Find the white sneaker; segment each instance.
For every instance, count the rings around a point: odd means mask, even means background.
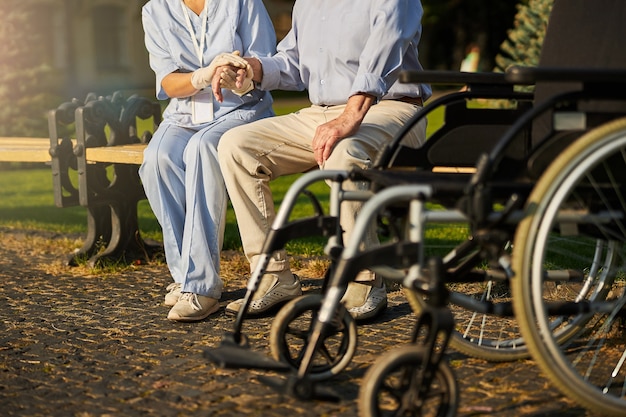
[[[373,318],[383,311],[387,306],[387,295],[385,283],[380,287],[353,282],[351,282],[345,295],[342,300],[345,304],[348,311],[355,320],[365,320]],[[364,295],[364,301],[357,301],[361,305],[355,305],[354,296],[362,300]]]
[[[174,282],[170,284],[166,287],[167,292],[164,299],[164,306],[174,306],[180,298],[182,291],[182,284]]]
[[[213,298],[192,293],[182,293],[179,299],[170,311],[167,317],[170,320],[188,322],[201,320],[216,312],[219,308],[219,301]]]
[[[264,275],[258,288],[248,308],[247,314],[252,315],[256,315],[264,313],[276,306],[302,295],[301,285],[298,277],[289,271],[284,271],[278,274],[269,273]],[[239,299],[228,304],[226,307],[226,313],[237,314],[243,303],[243,299]],[[289,280],[288,274],[293,277],[293,282],[288,284],[284,282]]]

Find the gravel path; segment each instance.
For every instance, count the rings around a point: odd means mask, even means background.
[[[76,245],[71,239],[47,233],[0,229],[0,409],[3,416],[219,416],[354,416],[358,414],[356,404],[360,382],[366,369],[388,349],[406,342],[415,318],[401,292],[389,292],[389,307],[383,316],[372,323],[360,325],[357,352],[348,369],[325,385],[340,395],[340,403],[317,401],[306,402],[280,395],[257,380],[257,376],[273,374],[256,371],[219,369],[203,358],[203,350],[218,345],[223,334],[232,328],[233,318],[221,312],[200,323],[184,324],[170,322],[165,318],[168,310],[162,303],[165,287],[170,281],[164,264],[137,265],[112,272],[65,267],[62,262],[69,248]],[[531,360],[495,364],[451,353],[451,362],[461,393],[460,416],[591,416],[551,387]],[[246,264],[236,255],[225,258],[224,271],[228,277],[222,305],[242,296],[245,281],[237,275]],[[268,354],[267,339],[271,317],[246,321],[245,332],[255,350]],[[320,284],[301,270],[307,291],[315,291]]]

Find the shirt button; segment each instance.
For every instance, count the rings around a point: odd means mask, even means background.
[[[320,83],[320,84],[324,85],[322,84],[325,84],[325,80],[321,80]]]

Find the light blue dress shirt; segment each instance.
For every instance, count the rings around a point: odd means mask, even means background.
[[[379,99],[389,99],[403,97],[422,97],[425,101],[432,93],[429,85],[401,84],[397,81],[400,70],[422,70],[418,57],[418,45],[421,34],[423,9],[419,0],[296,0],[293,10],[292,29],[277,47],[278,54],[270,58],[260,58],[263,69],[262,89],[308,90],[310,101],[317,105],[344,105],[349,97],[357,93],[368,93]]]
[[[271,20],[261,0],[244,0],[208,1],[208,25],[202,66],[199,61],[188,29],[181,5],[182,0],[152,0],[144,6],[142,16],[145,35],[145,43],[149,53],[150,65],[156,75],[156,86],[157,98],[163,100],[168,98],[161,85],[163,78],[174,71],[191,72],[210,63],[217,54],[239,50],[244,56],[265,57],[270,56],[275,52],[276,44],[275,34]],[[271,106],[272,100],[270,93],[256,92],[240,97],[228,90],[223,90],[224,100],[221,104],[214,100],[214,117],[217,119],[247,103],[261,99],[264,103],[264,107]],[[164,121],[174,123],[181,126],[191,126],[191,98],[172,98],[163,115]],[[191,23],[196,34],[201,34],[202,17],[190,12]],[[254,36],[261,32],[265,36]]]

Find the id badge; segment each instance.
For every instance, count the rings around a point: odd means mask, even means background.
[[[192,122],[195,124],[201,124],[213,121],[214,117],[213,108],[213,95],[211,89],[206,89],[201,91],[193,96],[191,101],[192,107]]]

